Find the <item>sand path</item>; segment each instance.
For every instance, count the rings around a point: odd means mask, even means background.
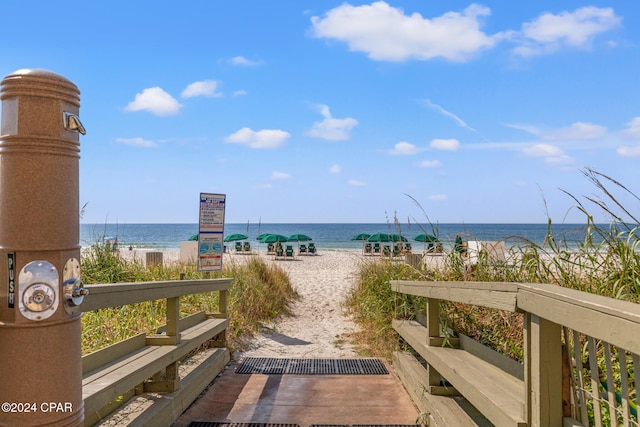
[[[359,264],[364,258],[360,252],[347,250],[321,251],[315,256],[296,256],[295,260],[274,260],[273,255],[266,255],[264,248],[257,250],[259,256],[269,263],[275,263],[288,273],[293,286],[301,296],[291,307],[293,315],[283,316],[274,323],[262,325],[261,332],[245,341],[243,351],[235,353],[234,358],[249,357],[329,358],[347,358],[357,356],[354,348],[349,343],[348,335],[357,329],[353,321],[344,315],[343,304],[351,290],[355,285],[355,276]],[[144,263],[145,259],[145,251],[135,250],[122,250],[121,255],[128,259],[138,259]],[[232,252],[224,255],[223,263],[242,262],[248,259],[250,255],[238,255]],[[163,258],[166,263],[179,262],[179,251],[163,251]]]
[[[276,263],[288,272],[293,286],[301,296],[292,306],[292,315],[282,317],[273,325],[263,325],[261,332],[248,341],[244,352],[238,353],[235,357],[279,357],[302,358],[347,358],[356,356],[353,346],[349,344],[347,335],[357,329],[356,325],[344,315],[343,303],[355,283],[355,274],[361,257],[360,253],[345,251],[325,251],[316,256],[302,256],[293,261],[275,261],[265,255],[260,255],[270,262]]]

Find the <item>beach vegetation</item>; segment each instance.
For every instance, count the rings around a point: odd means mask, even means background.
[[[389,284],[389,280],[419,280],[423,278],[422,273],[406,264],[402,263],[396,263],[383,259],[376,258],[363,261],[358,266],[356,277],[356,284],[349,295],[345,303],[347,313],[351,315],[359,327],[359,331],[354,332],[352,338],[357,345],[359,352],[364,356],[380,356],[390,360],[392,353],[397,349],[398,337],[391,325],[393,319],[397,317],[408,318],[413,318],[424,299],[392,292]]]
[[[546,283],[571,288],[617,299],[640,303],[640,230],[638,219],[622,200],[632,203],[640,201],[639,197],[613,178],[591,169],[585,169],[583,173],[603,195],[580,198],[565,190],[585,219],[585,225],[574,233],[555,234],[552,219],[547,220],[547,235],[543,244],[537,244],[523,237],[513,236],[503,239],[505,250],[504,257],[495,257],[487,250],[480,250],[475,261],[471,264],[467,254],[450,247],[436,267],[424,262],[416,268],[381,259],[365,263],[359,269],[356,286],[345,304],[361,328],[358,338],[371,353],[389,358],[393,347],[403,346],[391,326],[391,318],[418,318],[425,310],[425,300],[391,293],[388,283],[393,280],[468,281]],[[523,359],[523,314],[443,301],[441,308],[443,330],[464,334],[518,361]],[[612,219],[609,225],[603,226],[595,223],[588,207],[594,206]],[[437,236],[438,227],[430,222],[424,229]],[[477,239],[467,235],[466,240],[472,241]]]
[[[252,257],[241,263],[227,263],[221,272],[211,273],[211,278],[222,277],[233,277],[228,298],[228,315],[230,319],[230,326],[227,331],[227,340],[232,351],[242,346],[243,338],[257,331],[261,323],[275,320],[278,316],[288,314],[290,303],[298,297],[291,284],[288,274],[277,265],[269,265],[259,257]],[[82,352],[86,354],[106,346],[142,333],[153,333],[166,322],[166,300],[158,300],[82,313]],[[203,279],[205,273],[198,272],[195,265],[179,263],[146,268],[140,260],[126,260],[99,240],[83,252],[82,265],[83,281],[87,284],[192,279]],[[218,307],[218,292],[181,296],[180,307],[182,317],[203,310],[214,313]]]

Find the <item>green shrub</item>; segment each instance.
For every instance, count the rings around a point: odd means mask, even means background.
[[[267,265],[260,257],[252,257],[244,263],[225,265],[222,271],[212,275],[212,277],[229,277],[233,279],[229,292],[228,307],[230,326],[226,334],[231,347],[240,345],[240,338],[257,330],[261,322],[272,320],[281,315],[289,314],[289,304],[298,296],[291,284],[288,274],[279,267]],[[82,349],[85,354],[141,333],[154,333],[158,327],[166,323],[166,300],[158,300],[82,313]],[[102,244],[95,244],[83,253],[82,262],[83,281],[88,284],[175,280],[182,279],[202,279],[204,275],[196,270],[196,266],[191,264],[159,265],[147,270],[139,260],[126,261]],[[180,310],[182,317],[202,310],[213,312],[218,310],[218,292],[181,296]]]

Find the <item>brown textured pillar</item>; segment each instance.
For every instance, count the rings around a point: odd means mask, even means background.
[[[80,105],[78,87],[66,78],[45,70],[20,70],[5,77],[0,84],[0,99],[2,103],[2,119],[0,129],[0,379],[0,426],[78,426],[83,424],[80,314],[77,305],[82,299],[78,293],[65,285],[80,286],[79,203],[79,132],[84,133],[78,114]]]

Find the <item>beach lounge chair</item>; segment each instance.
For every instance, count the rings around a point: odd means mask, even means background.
[[[373,253],[373,248],[371,243],[366,243],[364,246],[364,254],[367,255],[372,255]]]
[[[292,246],[291,245],[287,245],[286,247],[285,254],[285,259],[289,259],[293,260],[294,258],[294,251]]]
[[[235,242],[235,251],[238,252],[242,252],[242,246],[241,242]]]
[[[407,253],[412,253],[412,244],[410,243],[405,243],[404,252]]]
[[[399,257],[402,251],[402,244],[397,244],[399,245],[394,245],[392,251],[392,256],[395,257]]]
[[[380,243],[374,243],[373,248],[373,253],[376,254],[380,254],[381,252],[381,250]]]
[[[467,242],[463,242],[463,241],[460,235],[457,235],[455,239],[454,248],[454,252],[460,254],[458,255],[463,256],[463,257],[467,255],[467,246],[468,246]]]
[[[299,255],[305,255],[309,252],[307,252],[307,248],[306,244],[301,244],[299,247]]]
[[[285,258],[284,257],[284,251],[281,245],[277,245],[275,249],[275,258],[276,260]]]
[[[383,246],[383,255],[386,256],[391,256],[391,250],[389,246],[388,245],[384,245],[386,246]]]
[[[270,254],[274,254],[276,249],[275,248],[275,244],[273,243],[268,243],[267,246],[267,253]]]
[[[308,251],[310,255],[311,254],[315,255],[317,254],[317,250],[314,243],[309,243]]]
[[[250,253],[251,251],[251,247],[250,242],[244,242],[243,247],[244,252]]]

